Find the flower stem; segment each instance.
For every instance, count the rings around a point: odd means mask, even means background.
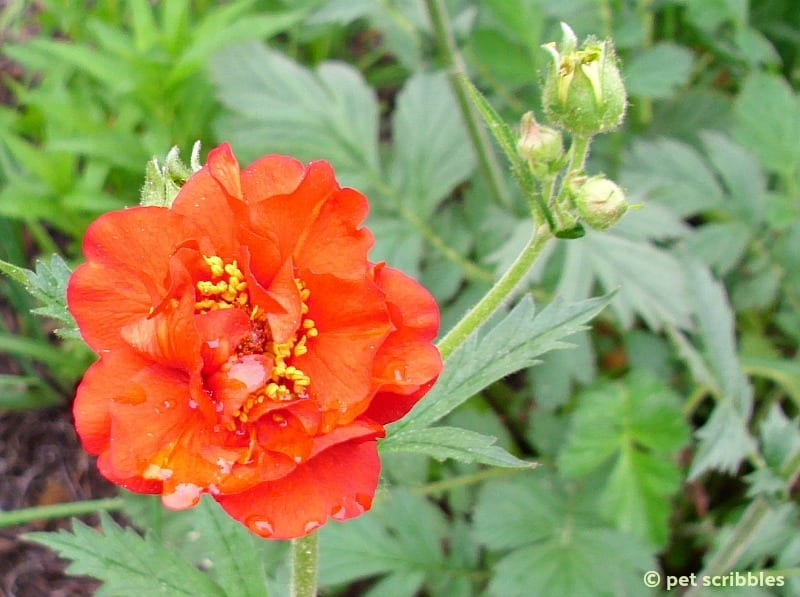
[[[529,270],[547,243],[554,235],[546,224],[536,229],[524,249],[505,273],[488,292],[437,344],[443,359],[447,359],[465,339],[490,317],[502,304],[509,296]]]
[[[492,194],[501,205],[508,206],[512,203],[503,178],[501,169],[494,153],[490,139],[475,108],[471,103],[469,93],[462,75],[466,75],[466,67],[453,35],[445,5],[443,0],[425,0],[427,10],[437,45],[443,54],[450,73],[451,84],[473,145],[476,151],[481,172]]]
[[[291,597],[315,597],[317,593],[318,561],[318,533],[314,532],[306,536],[291,541],[291,580],[290,593]]]
[[[62,503],[45,506],[39,506],[9,511],[0,513],[0,528],[23,524],[34,521],[77,516],[92,514],[102,511],[120,510],[123,506],[123,499],[119,497],[111,498]]]
[[[567,169],[567,174],[576,171],[580,171],[584,169],[586,159],[588,155],[589,147],[591,141],[591,137],[575,135],[572,140],[569,165]]]

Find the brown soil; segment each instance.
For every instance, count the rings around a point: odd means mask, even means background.
[[[0,510],[6,511],[35,506],[113,496],[116,488],[98,475],[93,458],[83,451],[74,431],[69,405],[35,411],[0,413]],[[71,528],[69,519],[34,522],[0,530],[0,595],[7,597],[60,597],[92,595],[98,586],[96,581],[83,577],[70,577],[63,572],[67,564],[47,548],[21,540],[21,534],[32,531],[52,531]],[[94,517],[87,517],[84,522],[95,525],[98,520]]]

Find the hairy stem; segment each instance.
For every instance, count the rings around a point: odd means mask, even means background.
[[[318,565],[318,533],[314,532],[306,536],[291,541],[291,578],[290,593],[291,597],[315,597],[317,593]]]
[[[480,170],[494,198],[502,205],[509,206],[511,202],[502,174],[500,166],[493,151],[491,142],[478,113],[470,101],[469,94],[461,74],[466,74],[466,67],[453,36],[446,8],[443,0],[426,0],[425,2],[437,45],[443,54],[450,73],[451,84],[456,96],[461,113],[467,126],[470,137],[477,154]]]
[[[541,252],[553,235],[548,226],[544,225],[535,230],[530,240],[523,250],[510,267],[488,292],[437,344],[443,359],[447,359],[461,343],[496,311],[510,295],[531,267]]]

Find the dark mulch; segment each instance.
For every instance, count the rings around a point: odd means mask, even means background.
[[[69,405],[36,411],[0,413],[0,509],[5,511],[34,506],[114,496],[116,489],[98,475],[93,459],[83,451],[74,431]],[[97,582],[84,577],[70,577],[63,572],[67,564],[47,548],[23,541],[20,536],[29,531],[52,531],[71,528],[68,519],[36,522],[0,530],[0,595],[11,597],[60,597],[92,595],[98,586]],[[84,520],[90,524],[97,524],[96,517],[89,517]]]

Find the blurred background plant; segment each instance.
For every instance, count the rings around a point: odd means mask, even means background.
[[[499,438],[497,443],[519,457],[543,463],[536,471],[494,468],[385,451],[386,487],[373,512],[347,525],[330,525],[322,531],[321,582],[330,595],[599,595],[645,595],[642,574],[650,568],[676,575],[762,569],[787,579],[782,589],[760,589],[765,594],[800,594],[798,512],[800,361],[800,14],[793,0],[447,0],[172,1],[102,0],[86,2],[3,2],[0,137],[0,260],[31,268],[38,257],[41,291],[58,292],[54,252],[76,263],[85,226],[101,212],[137,203],[145,162],[177,143],[187,155],[193,141],[231,141],[242,163],[270,151],[330,160],[345,183],[365,191],[373,204],[368,224],[378,240],[373,255],[420,277],[441,303],[446,331],[508,267],[529,236],[529,212],[499,156],[475,150],[489,138],[472,124],[446,70],[455,57],[431,27],[429,9],[446,5],[457,60],[508,123],[533,110],[543,120],[541,80],[550,58],[540,45],[561,38],[559,21],[569,22],[579,37],[613,37],[630,98],[625,126],[595,140],[587,165],[589,175],[603,172],[623,186],[630,201],[644,206],[627,214],[613,231],[555,243],[526,279],[524,290],[544,304],[559,296],[570,302],[617,290],[592,330],[571,336],[576,348],[548,353],[541,365],[498,381],[451,413],[446,422]],[[75,339],[58,339],[29,312],[38,305],[16,281],[2,279],[0,413],[50,408],[67,414],[75,383],[92,357]],[[164,514],[153,536],[214,575],[206,543],[186,539],[213,532],[213,512],[196,524],[188,513]],[[154,529],[153,514],[139,498],[125,497],[123,512],[142,529]],[[268,575],[282,574],[280,549],[269,543]],[[95,576],[120,574],[113,562]]]

